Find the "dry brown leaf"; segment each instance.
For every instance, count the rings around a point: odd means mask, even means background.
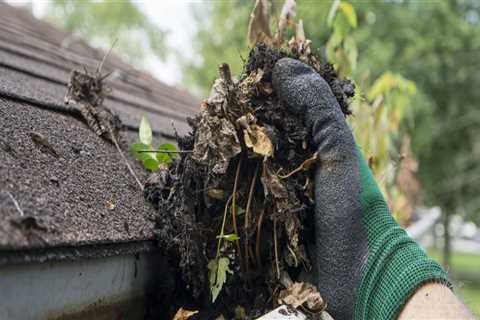
[[[248,104],[251,96],[255,94],[258,87],[259,91],[262,84],[262,79],[265,72],[261,69],[257,69],[239,83],[239,89],[240,93],[239,98],[240,102],[244,104]]]
[[[115,204],[110,200],[108,200],[107,199],[106,204],[107,209],[112,210],[115,208]]]
[[[250,16],[250,19],[248,27],[247,39],[247,43],[249,47],[254,47],[257,43],[262,42],[269,44],[272,42],[272,37],[269,25],[269,20],[270,16],[269,11],[269,5],[268,0],[256,0],[254,8]]]
[[[272,196],[277,199],[288,199],[288,194],[287,190],[285,186],[281,181],[279,177],[273,173],[268,164],[268,162],[263,162],[263,167],[261,181],[264,187],[265,193],[265,197]]]
[[[198,310],[191,311],[189,310],[183,309],[183,307],[181,307],[176,313],[173,319],[174,320],[186,320],[188,319],[199,312]]]
[[[296,0],[285,0],[278,22],[278,28],[275,37],[275,43],[280,46],[283,42],[283,35],[284,37],[285,30],[289,23],[292,23],[292,19],[295,17],[296,13]]]
[[[250,126],[250,130],[244,129],[244,138],[246,146],[253,149],[254,152],[260,155],[264,156],[269,157],[273,155],[273,145],[271,141],[266,132],[266,128],[261,126],[254,124]]]
[[[195,141],[192,158],[200,164],[210,167],[215,174],[225,174],[231,159],[241,152],[241,148],[235,127],[230,121],[225,118],[215,115],[216,111],[212,109],[211,102],[207,102],[200,114],[200,122],[198,129],[195,133]],[[218,99],[216,103],[221,103]]]
[[[265,127],[256,124],[256,118],[250,113],[249,113],[236,120],[237,125],[243,130],[245,143],[248,148],[252,148],[254,153],[261,155],[265,157],[271,157],[273,154],[273,145],[271,140],[268,135]]]
[[[295,40],[298,42],[304,42],[306,39],[304,31],[303,22],[303,21],[304,20],[300,19],[296,26],[296,31]]]
[[[209,107],[210,111],[216,114],[221,114],[225,110],[228,103],[227,97],[228,91],[228,87],[224,80],[218,77],[215,81],[211,89],[207,102],[203,107]]]
[[[302,306],[307,309],[311,312],[316,313],[323,311],[325,309],[326,305],[323,299],[318,291],[316,287],[309,283],[303,282],[295,282],[290,285],[279,293],[277,300],[278,304],[285,304],[291,306],[295,308]]]

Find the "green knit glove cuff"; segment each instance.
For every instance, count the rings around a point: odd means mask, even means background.
[[[428,257],[424,251],[408,235],[396,222],[391,215],[384,199],[359,149],[359,165],[362,185],[361,198],[361,205],[363,212],[365,229],[367,234],[368,248],[368,259],[362,270],[362,276],[358,291],[358,296],[354,315],[354,319],[396,319],[402,307],[418,287],[427,282],[441,282],[451,287],[446,274],[438,263]]]

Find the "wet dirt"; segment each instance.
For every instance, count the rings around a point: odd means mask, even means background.
[[[313,240],[313,167],[317,156],[302,115],[295,115],[278,99],[272,85],[272,71],[276,62],[283,57],[295,58],[312,66],[329,84],[345,115],[349,115],[348,100],[354,93],[354,85],[349,81],[338,77],[331,65],[324,63],[311,51],[308,42],[290,42],[286,48],[279,49],[260,44],[251,50],[243,72],[238,81],[232,80],[228,65],[222,64],[219,69],[220,78],[216,80],[209,97],[202,103],[201,112],[189,121],[192,131],[187,136],[177,137],[178,148],[192,153],[181,153],[170,167],[163,168],[151,175],[145,186],[144,197],[158,209],[155,234],[160,245],[167,250],[167,255],[175,271],[175,296],[164,319],[169,319],[179,307],[201,311],[191,319],[214,319],[221,315],[228,319],[235,319],[235,308],[243,307],[248,319],[255,318],[276,306],[278,291],[284,287],[280,280],[285,273],[294,279],[302,270],[309,271],[311,267],[306,245]],[[229,271],[216,301],[212,303],[212,277],[207,266],[221,258],[227,258]],[[213,282],[219,277],[214,274]]]

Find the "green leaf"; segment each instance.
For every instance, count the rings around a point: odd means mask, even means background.
[[[339,8],[343,15],[346,16],[347,19],[352,28],[356,28],[357,26],[357,18],[355,10],[351,4],[345,1],[341,1],[339,5]]]
[[[158,161],[150,157],[144,160],[143,159],[143,164],[145,168],[151,171],[153,171],[157,170],[159,166],[159,162]]]
[[[338,33],[339,35],[342,39],[350,34],[352,28],[349,22],[347,17],[345,15],[341,14],[342,15],[337,15],[337,16],[334,20],[333,25],[333,29],[334,33]]]
[[[339,32],[335,31],[329,39],[326,46],[326,51],[327,57],[329,62],[333,64],[338,63],[335,52],[336,52],[337,48],[341,45],[342,41],[342,36]]]
[[[210,289],[212,296],[212,304],[216,300],[221,290],[227,279],[227,273],[234,274],[229,268],[229,263],[230,263],[229,259],[225,257],[220,257],[222,258],[210,260],[208,264],[209,276],[209,283]]]
[[[340,0],[335,0],[332,4],[332,5],[329,12],[327,20],[327,25],[330,27],[332,27],[334,19],[336,15],[338,8],[340,4]]]
[[[151,154],[150,153],[140,152],[138,151],[150,150],[151,147],[142,143],[137,143],[130,145],[129,152],[138,160],[143,161],[149,158],[151,158]]]
[[[172,159],[176,158],[177,154],[175,153],[166,153],[158,152],[156,156],[156,158],[159,162],[160,163],[168,163],[172,162]],[[158,147],[158,151],[175,151],[177,150],[175,146],[175,145],[167,143],[166,144],[162,144]]]
[[[236,207],[236,212],[237,216],[243,215],[245,213],[245,209],[239,206]]]
[[[221,236],[223,235],[219,235],[215,238],[219,239],[221,238],[227,241],[233,241],[231,242],[239,240],[240,238],[237,234],[233,233],[232,234],[228,234]]]
[[[140,142],[146,145],[151,145],[152,143],[152,131],[149,123],[146,117],[142,117],[139,128],[139,138]]]

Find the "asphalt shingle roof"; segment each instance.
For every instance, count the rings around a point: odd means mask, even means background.
[[[90,47],[81,40],[31,16],[28,12],[0,3],[0,220],[0,252],[24,249],[47,248],[134,242],[153,238],[153,209],[147,204],[117,151],[113,145],[95,135],[82,120],[75,105],[64,105],[63,100],[71,69],[87,67],[94,70],[104,53]],[[107,83],[114,89],[104,104],[118,115],[127,129],[121,131],[122,147],[126,152],[129,143],[135,141],[137,126],[142,115],[149,119],[158,141],[169,140],[174,136],[172,121],[178,133],[185,133],[188,129],[185,119],[198,109],[199,100],[184,91],[166,85],[147,74],[134,69],[113,55],[104,66],[104,71],[114,71]],[[34,135],[41,135],[55,151],[35,141]],[[23,217],[15,206],[10,196],[14,197],[23,212]],[[136,171],[145,179],[144,170],[135,164]]]

